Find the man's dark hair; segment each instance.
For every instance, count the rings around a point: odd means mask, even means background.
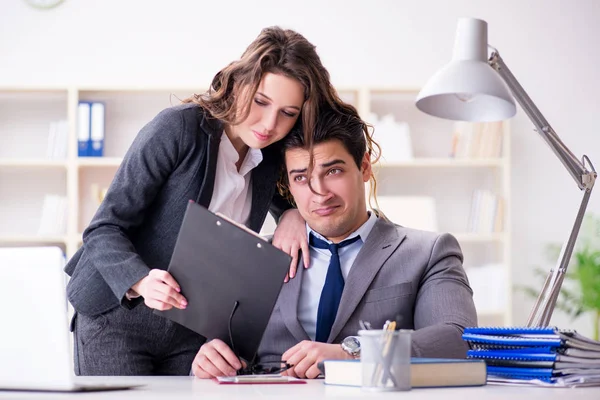
[[[316,145],[333,140],[339,140],[353,159],[360,170],[363,157],[367,151],[372,158],[374,152],[379,155],[379,146],[375,143],[369,130],[370,126],[362,120],[353,106],[345,104],[342,111],[329,108],[323,109],[318,118],[312,138],[312,143],[307,143],[299,122],[283,140],[282,149],[283,153],[282,157],[285,161],[285,153],[290,150],[297,149],[303,149],[311,152]],[[291,199],[289,193],[289,185],[286,166],[284,161],[279,187],[281,194]],[[311,154],[309,167],[307,173],[309,177],[312,172],[313,154]]]
[[[359,168],[365,153],[367,145],[365,135],[368,135],[367,124],[361,120],[354,108],[351,112],[342,113],[328,108],[320,114],[312,136],[313,146],[336,139],[340,141],[351,155]],[[309,143],[306,143],[304,136],[298,124],[286,137],[283,141],[283,149],[284,155],[289,150],[300,148],[305,150],[309,150]]]

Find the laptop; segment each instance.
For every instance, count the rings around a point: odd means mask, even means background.
[[[63,271],[65,256],[59,247],[23,247],[21,248],[0,248],[0,281],[2,285],[0,292],[0,304],[2,304],[2,322],[0,330],[0,390],[67,391],[90,391],[127,389],[138,385],[120,381],[116,384],[105,384],[96,377],[88,378],[74,376],[72,349],[68,321],[68,311],[65,288],[66,284],[66,276]]]

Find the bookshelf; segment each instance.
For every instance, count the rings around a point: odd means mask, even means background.
[[[25,246],[58,245],[71,257],[81,244],[81,235],[98,206],[96,189],[108,187],[127,149],[140,129],[162,109],[176,104],[193,93],[201,92],[203,88],[131,87],[0,87],[0,215],[0,246]],[[416,109],[413,102],[419,88],[377,87],[338,87],[342,99],[356,106],[367,123],[374,113],[379,116],[392,115],[396,121],[406,122],[409,126],[413,159],[383,161],[376,169],[379,196],[425,196],[434,199],[438,230],[453,233],[460,243],[465,257],[464,266],[473,284],[480,281],[479,271],[489,264],[500,264],[503,282],[499,283],[503,299],[500,305],[483,308],[479,314],[480,325],[503,325],[511,323],[511,298],[510,258],[511,244],[510,221],[510,126],[504,122],[502,130],[502,156],[489,158],[449,158],[454,123],[425,115]],[[78,101],[102,101],[106,106],[106,116],[104,158],[77,157],[76,115]],[[473,190],[488,189],[503,198],[503,230],[496,232],[477,233],[467,230]],[[51,235],[38,233],[44,199],[48,195],[65,196],[67,202],[65,231]],[[47,152],[50,121],[65,120],[68,128],[66,155],[61,159],[49,158]],[[268,219],[263,228],[264,232],[272,231],[275,223]]]

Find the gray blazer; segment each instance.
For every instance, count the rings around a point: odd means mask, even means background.
[[[121,305],[130,309],[144,299],[127,300],[124,294],[152,268],[167,270],[187,204],[191,199],[208,208],[212,197],[217,157],[223,126],[219,120],[208,118],[203,109],[195,104],[185,104],[164,110],[140,131],[127,153],[111,184],[106,196],[83,235],[83,244],[67,264],[65,270],[72,277],[67,287],[67,297],[77,312],[92,316],[100,314]],[[274,216],[278,218],[287,204],[276,196],[276,182],[279,176],[281,155],[280,144],[274,144],[263,150],[263,160],[252,172],[252,205],[249,221],[249,228],[259,232],[270,206]]]
[[[468,346],[461,338],[464,327],[476,326],[477,318],[470,287],[462,263],[463,257],[459,244],[452,235],[427,232],[398,226],[379,218],[359,253],[347,277],[338,312],[327,343],[339,343],[347,336],[357,335],[360,319],[370,322],[374,328],[381,328],[386,319],[393,319],[400,315],[400,328],[416,330],[412,336],[412,356],[420,357],[465,358]],[[283,286],[259,348],[258,356],[261,361],[280,360],[283,353],[298,342],[310,339],[298,320],[297,311],[303,273],[303,268],[298,268],[297,276]]]

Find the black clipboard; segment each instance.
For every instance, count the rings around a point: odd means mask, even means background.
[[[213,213],[198,204],[190,202],[187,207],[168,270],[181,287],[181,293],[186,297],[188,304],[185,310],[175,309],[154,312],[201,334],[209,340],[219,338],[232,347],[229,330],[231,320],[231,333],[237,354],[249,362],[254,359],[290,265],[291,257],[245,227],[237,225],[224,217]]]

